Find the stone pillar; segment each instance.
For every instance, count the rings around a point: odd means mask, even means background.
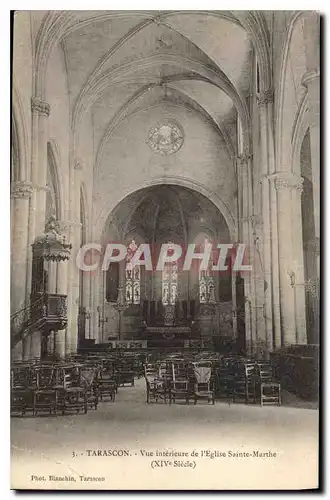
[[[24,181],[12,182],[11,189],[11,194],[12,204],[11,208],[12,226],[11,264],[11,311],[14,313],[26,306],[28,297],[26,295],[26,279],[27,277],[26,270],[28,247],[29,206],[30,198],[33,190],[31,183]]]
[[[101,309],[99,301],[100,276],[101,270],[98,270],[91,274],[91,278],[92,284],[91,283],[92,295],[92,301],[91,322],[92,338],[96,338],[95,339],[96,344],[101,342],[100,335],[99,320]]]
[[[80,230],[81,224],[78,222],[70,222],[70,240],[72,243],[72,257],[69,263],[69,275],[68,298],[68,324],[66,342],[66,353],[74,353],[77,351],[78,339],[78,325],[79,303],[80,272],[77,265],[76,260],[77,253],[80,247]],[[79,192],[74,194],[77,196]]]
[[[44,233],[45,223],[46,195],[48,189],[47,184],[47,143],[48,139],[47,128],[47,118],[50,112],[50,105],[34,96],[31,100],[32,126],[31,135],[31,179],[33,186],[29,212],[28,237],[27,249],[28,247],[26,291],[28,297],[31,291],[32,265],[32,254],[31,247],[36,237]]]
[[[278,222],[277,193],[274,182],[270,182],[270,208],[272,235],[271,240],[272,262],[272,280],[273,302],[273,318],[274,340],[273,344],[276,349],[280,348],[282,344],[281,322],[280,303],[280,293],[279,270],[279,265]]]
[[[81,245],[80,201],[81,170],[82,166],[75,162],[74,166],[70,167],[70,209],[69,207],[70,220],[67,224],[70,229],[70,241],[72,245],[72,257],[69,264],[69,268],[68,305],[68,323],[66,343],[66,351],[69,353],[74,353],[77,351],[78,339],[78,325],[79,303],[80,270],[77,265],[76,258]]]
[[[263,258],[261,245],[263,230],[262,217],[258,215],[252,215],[253,241],[253,253],[254,257],[253,264],[253,274],[255,289],[255,303],[256,325],[257,337],[259,341],[259,355],[267,357],[267,352],[265,321],[265,286],[263,266]]]
[[[292,198],[292,237],[294,261],[295,283],[295,309],[296,331],[297,343],[302,344],[307,344],[306,315],[305,289],[304,256],[302,230],[301,195],[303,188],[303,178],[297,177],[292,184],[291,194]]]
[[[21,341],[19,341],[11,351],[11,361],[20,361],[24,360],[24,361],[28,360],[28,357],[24,359],[23,350],[23,342]]]
[[[40,358],[41,356],[42,331],[36,331],[30,334],[30,359],[36,358]]]
[[[250,171],[251,167],[251,155],[247,154],[243,154],[238,157],[238,163],[239,169],[238,174],[240,179],[241,195],[242,204],[240,217],[243,243],[246,245],[246,250],[248,251],[249,259],[251,259],[251,225],[250,216],[252,212],[252,199],[251,195],[252,191],[250,183],[251,179]],[[256,344],[255,303],[254,289],[252,275],[250,274],[244,276],[244,294],[248,301],[246,302],[245,313],[245,321],[246,343],[248,353],[253,354]]]
[[[272,207],[270,193],[270,186],[268,176],[274,172],[275,168],[274,146],[273,125],[273,91],[269,89],[258,93],[257,98],[259,109],[260,136],[261,152],[260,158],[261,170],[263,234],[263,261],[264,273],[265,319],[266,343],[268,350],[272,350],[273,346],[273,326],[274,316],[279,315],[279,311],[275,311],[273,316],[273,304],[273,296],[276,291],[276,283],[273,289],[273,281],[277,279],[273,266],[272,255],[273,238],[276,238],[277,229],[273,224],[271,213]]]
[[[17,181],[12,183],[11,188],[11,215],[12,231],[11,254],[11,312],[16,313],[28,305],[29,299],[29,295],[27,292],[27,269],[28,253],[29,209],[31,195],[33,191],[31,183],[24,181]],[[20,347],[16,349],[16,359],[28,359],[30,355],[29,338],[25,337],[21,343]]]
[[[279,264],[280,282],[280,301],[281,309],[282,339],[285,345],[293,344],[297,343],[296,322],[296,287],[295,287],[297,267],[297,258],[299,257],[296,253],[297,243],[292,243],[296,239],[301,242],[301,235],[299,238],[299,227],[296,226],[296,219],[293,215],[293,208],[297,208],[296,204],[293,204],[293,191],[297,189],[302,189],[302,178],[288,172],[275,173],[271,179],[274,183],[277,193],[278,215]]]
[[[85,337],[89,339],[95,338],[92,333],[91,313],[92,305],[91,282],[90,277],[90,273],[84,272],[83,283],[83,304],[86,310],[85,323]]]
[[[48,138],[47,121],[50,111],[50,106],[49,104],[35,97],[31,99],[32,121],[32,178],[37,190],[35,220],[35,231],[37,236],[44,231],[45,221],[46,198],[47,176],[47,146]]]
[[[315,234],[316,239],[319,240],[320,236],[320,87],[319,70],[315,69],[307,72],[303,77],[302,83],[308,90],[308,117],[310,133],[311,163],[312,171],[314,216]],[[317,261],[317,266],[318,278],[320,277],[319,270],[319,258]]]
[[[57,263],[57,274],[56,279],[57,277],[56,288],[56,293],[66,295],[68,294],[68,271],[69,261],[61,261]],[[55,351],[56,355],[63,359],[70,352],[66,352],[66,338],[67,334],[65,329],[57,331],[55,335]]]
[[[320,69],[320,13],[313,11],[307,11],[303,17],[303,30],[305,42],[305,48],[307,72],[303,76],[302,83],[306,88],[308,92],[308,117],[310,132],[311,162],[312,166],[313,195],[314,209],[315,236],[318,241],[320,237]],[[319,257],[317,264],[318,277],[320,277],[319,272]]]

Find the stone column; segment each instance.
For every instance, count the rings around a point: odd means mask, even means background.
[[[239,186],[240,185],[242,192],[242,204],[240,217],[243,243],[245,244],[249,255],[250,260],[252,255],[251,248],[251,222],[250,218],[252,211],[252,191],[250,183],[251,179],[250,171],[251,167],[251,154],[243,154],[238,157],[238,165],[239,169],[238,173],[240,180]],[[252,275],[250,274],[244,276],[244,294],[248,301],[246,302],[245,313],[245,326],[247,351],[251,354],[253,353],[256,346],[256,333],[255,310],[255,297],[253,292],[254,290]]]
[[[70,228],[70,241],[72,245],[72,257],[69,264],[68,305],[68,323],[66,343],[66,352],[73,353],[77,352],[78,339],[78,325],[79,303],[80,270],[77,265],[76,260],[77,254],[80,248],[81,242],[80,204],[81,166],[79,163],[75,163],[73,167],[71,165],[69,174],[70,178],[70,208],[69,206],[70,221],[67,223]]]
[[[269,346],[267,346],[266,341],[265,318],[265,287],[263,261],[263,254],[261,245],[263,230],[262,217],[258,215],[253,215],[252,218],[253,240],[253,252],[254,256],[253,267],[253,275],[255,287],[255,305],[256,323],[257,337],[259,341],[259,351],[262,350],[259,354],[267,357],[267,353],[264,349],[269,350]]]
[[[77,265],[76,260],[77,253],[80,247],[80,232],[81,224],[78,222],[70,222],[70,240],[72,243],[72,257],[69,263],[69,273],[68,296],[68,323],[66,343],[67,343],[66,348],[67,353],[74,353],[77,351],[78,339],[78,325],[79,303],[80,272]]]
[[[315,11],[307,11],[303,17],[303,30],[305,42],[305,48],[307,72],[303,76],[302,83],[306,88],[308,92],[308,117],[310,132],[311,162],[312,166],[313,195],[314,209],[315,236],[318,241],[320,237],[320,68],[320,14]],[[319,257],[317,264],[318,277],[320,277],[319,272]]]
[[[318,241],[320,237],[320,80],[319,78],[320,74],[318,68],[307,72],[303,77],[302,83],[308,90],[308,116],[310,135],[311,163],[312,171],[313,193],[314,223],[315,227],[315,236]],[[319,258],[317,261],[317,266],[318,278],[320,277],[319,270]]]
[[[84,272],[83,287],[83,304],[86,309],[85,332],[85,336],[86,338],[91,339],[95,338],[92,333],[91,317],[92,301],[91,286],[90,273]]]
[[[34,331],[30,336],[30,359],[36,358],[40,358],[41,356],[42,331]]]
[[[69,263],[66,259],[66,261],[61,261],[57,263],[57,270],[56,293],[59,294],[68,295],[68,269]],[[62,329],[57,331],[55,335],[55,352],[59,357],[63,359],[68,354],[71,352],[66,352],[66,340],[67,334],[66,329]]]
[[[32,187],[31,183],[24,181],[17,181],[12,183],[11,188],[11,212],[12,234],[11,257],[11,311],[14,313],[26,306],[28,297],[26,295],[26,268],[28,248],[29,205],[32,192]]]
[[[295,309],[296,331],[297,343],[302,344],[307,344],[306,315],[305,288],[304,258],[302,228],[301,197],[303,189],[303,178],[297,176],[293,179],[296,181],[292,183],[291,195],[292,199],[292,237],[294,261],[295,283]]]
[[[11,312],[15,313],[27,306],[29,302],[29,295],[27,292],[27,269],[28,253],[29,209],[31,195],[33,191],[31,183],[24,181],[17,181],[12,183],[11,188],[11,217],[12,231],[11,254]],[[19,352],[15,358],[26,360],[30,357],[30,340],[27,336],[21,343],[21,346],[17,346],[15,352]]]
[[[47,103],[37,98],[33,97],[31,100],[32,120],[32,169],[31,176],[36,189],[35,226],[35,235],[43,234],[45,223],[46,195],[47,185],[47,166],[48,162],[47,157],[47,144],[48,140],[47,119],[50,113],[50,105]]]
[[[281,323],[280,302],[280,292],[279,269],[279,259],[278,228],[278,218],[277,197],[277,193],[274,182],[270,182],[270,207],[272,235],[271,240],[272,262],[272,280],[273,302],[273,318],[274,340],[274,347],[277,349],[281,347],[282,343]]]
[[[266,343],[268,350],[273,350],[273,326],[274,316],[279,315],[279,311],[275,311],[273,317],[273,294],[276,293],[276,283],[273,289],[273,281],[277,279],[273,266],[272,257],[272,247],[274,243],[273,238],[276,238],[277,229],[273,224],[271,213],[272,206],[270,196],[270,186],[268,176],[274,172],[275,168],[274,146],[273,125],[273,93],[272,89],[261,91],[257,96],[257,100],[259,108],[260,137],[261,151],[260,159],[261,165],[262,206],[263,243],[264,290],[265,302],[265,306],[264,310],[265,314]]]
[[[296,322],[296,289],[295,284],[297,268],[296,260],[298,256],[295,252],[297,244],[293,244],[294,239],[299,238],[298,233],[300,229],[295,226],[296,221],[293,217],[293,199],[292,192],[297,189],[301,189],[303,179],[289,172],[281,172],[273,175],[271,179],[274,183],[277,193],[278,215],[279,264],[280,282],[280,299],[281,311],[282,337],[283,343],[286,345],[297,343]]]
[[[27,269],[26,292],[29,297],[31,290],[32,266],[32,254],[31,247],[36,237],[44,233],[45,223],[46,195],[48,188],[46,184],[47,180],[47,143],[48,139],[47,130],[47,118],[50,113],[50,105],[34,96],[31,100],[32,126],[31,135],[31,179],[33,186],[29,212],[28,237],[28,248]]]
[[[96,338],[95,339],[96,344],[101,342],[100,338],[99,317],[100,312],[101,314],[101,309],[99,301],[100,276],[100,270],[97,270],[91,274],[91,278],[92,284],[91,283],[92,295],[92,303],[91,322],[92,338]],[[98,310],[99,307],[99,312]]]

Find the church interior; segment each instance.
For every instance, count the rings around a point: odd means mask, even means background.
[[[63,451],[73,450],[87,429],[89,446],[119,446],[129,438],[170,445],[199,429],[207,441],[233,433],[242,446],[258,435],[254,445],[285,446],[288,438],[310,442],[311,457],[301,457],[295,447],[287,454],[288,463],[317,457],[318,364],[319,360],[320,198],[320,15],[311,11],[140,11],[18,11],[14,13],[12,77],[11,195],[11,394],[13,456],[32,450],[38,456],[40,443],[47,442],[49,453],[58,452],[58,440],[64,435]],[[162,244],[196,245],[196,252],[220,244],[236,246],[244,243],[250,272],[236,271],[229,253],[225,272],[214,272],[211,264],[200,270],[198,257],[187,272],[178,261],[168,262],[161,271],[131,264],[131,259],[140,244],[159,250]],[[97,267],[81,271],[75,256],[88,243],[103,249],[113,241],[126,245],[127,258],[110,264],[107,270]],[[100,253],[93,249],[89,262],[96,262]],[[243,433],[240,422],[252,431]]]

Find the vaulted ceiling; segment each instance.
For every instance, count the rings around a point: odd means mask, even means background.
[[[230,154],[234,153],[236,140],[233,123],[236,119],[235,99],[244,103],[251,90],[253,53],[251,36],[241,24],[238,13],[226,11],[156,11],[74,11],[67,15],[60,41],[65,57],[73,120],[73,125],[79,127],[79,117],[88,109],[92,112],[95,135],[96,151],[115,127],[125,118],[160,101],[165,100],[187,107],[203,114],[224,138]]]
[[[111,235],[112,225],[116,228],[119,236],[125,240],[136,239],[140,237],[143,242],[160,243],[171,241],[181,244],[187,244],[188,240],[193,240],[198,234],[202,233],[212,238],[222,238],[227,242],[229,237],[228,227],[222,215],[212,202],[199,193],[184,187],[163,185],[144,188],[133,193],[122,200],[109,217],[105,237]]]

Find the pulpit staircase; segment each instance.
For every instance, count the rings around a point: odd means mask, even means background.
[[[65,328],[67,321],[67,303],[66,305],[67,296],[58,294],[38,294],[38,296],[34,298],[28,306],[12,314],[10,318],[11,338],[11,347],[12,349],[22,340],[29,335],[32,331],[46,329],[56,331]]]

